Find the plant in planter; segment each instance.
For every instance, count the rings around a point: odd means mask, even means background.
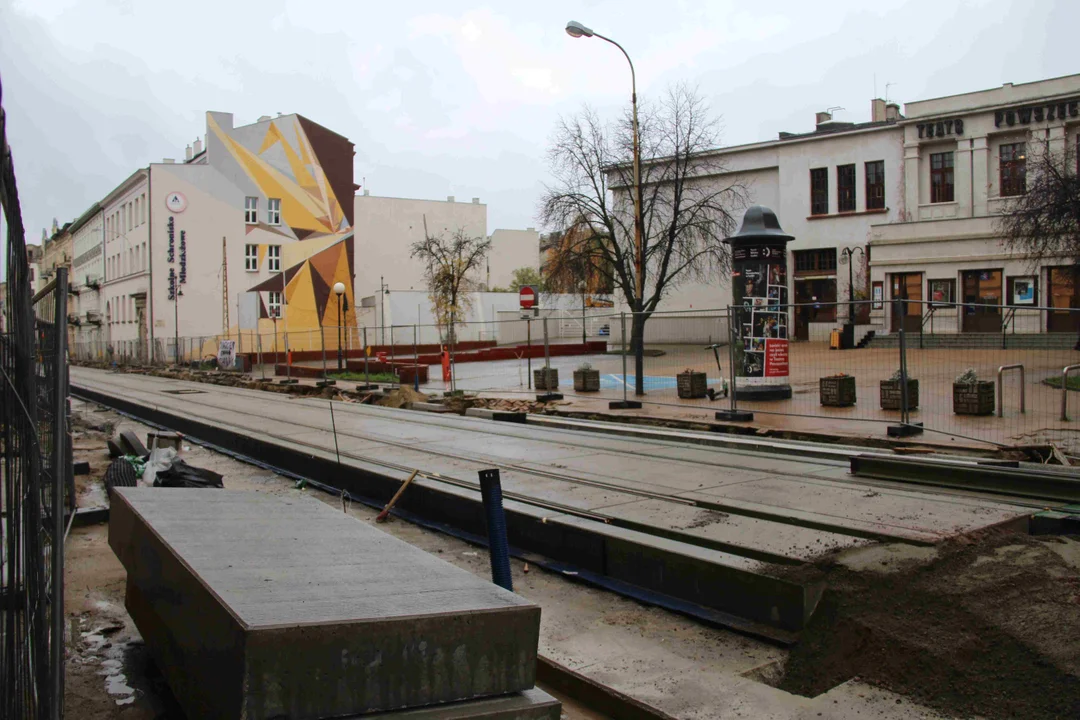
[[[575,392],[591,392],[600,390],[600,374],[598,370],[593,368],[589,363],[584,363],[573,372],[574,388]]]
[[[840,373],[835,375],[819,378],[819,387],[820,403],[825,406],[840,407],[848,407],[856,404],[856,390],[855,377],[844,373]]]
[[[898,369],[889,379],[880,381],[880,407],[884,410],[902,410],[902,397],[901,374]],[[919,387],[918,380],[908,376],[907,384],[908,410],[917,409],[919,402]]]
[[[953,405],[955,414],[968,415],[990,415],[994,413],[995,387],[992,381],[979,380],[975,370],[970,368],[966,372],[956,378],[953,385]]]
[[[706,373],[697,371],[688,368],[677,375],[677,385],[678,397],[684,399],[697,399],[704,398],[707,393],[707,378]]]
[[[559,388],[558,369],[545,365],[544,367],[533,371],[535,389],[540,390],[555,391]]]

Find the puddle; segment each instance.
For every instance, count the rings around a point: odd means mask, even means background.
[[[117,705],[127,705],[135,702],[135,689],[128,684],[128,680],[124,672],[124,656],[131,643],[127,641],[113,642],[108,639],[123,629],[122,622],[104,625],[100,625],[89,631],[83,631],[82,639],[86,646],[88,659],[95,658],[100,660],[101,669],[97,674],[104,677],[106,692],[113,697]],[[97,604],[102,611],[108,609],[112,604],[102,602]]]

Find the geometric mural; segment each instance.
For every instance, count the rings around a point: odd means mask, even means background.
[[[217,124],[212,115],[208,115],[208,127],[264,197],[281,198],[281,224],[272,226],[265,223],[264,210],[260,208],[259,224],[246,227],[248,232],[258,229],[296,240],[281,245],[283,271],[245,290],[261,293],[285,289],[285,318],[290,332],[316,329],[321,325],[338,325],[337,296],[332,296],[332,286],[339,281],[345,285],[347,314],[343,319],[345,326],[355,326],[354,289],[353,197],[356,189],[352,182],[353,146],[348,140],[298,115],[285,116],[271,121],[263,137],[256,142],[241,143]],[[265,246],[260,246],[260,264]]]

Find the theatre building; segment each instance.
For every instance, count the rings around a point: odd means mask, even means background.
[[[1080,74],[1064,77],[909,103],[898,125],[903,131],[903,181],[899,217],[871,227],[868,249],[872,297],[876,300],[871,320],[888,332],[922,330],[935,333],[1060,332],[1077,333],[1080,314],[1062,311],[1080,307],[1080,284],[1073,281],[1072,258],[1039,262],[1011,253],[1000,241],[998,216],[1027,189],[1029,159],[1046,147],[1053,153],[1076,152],[1080,127]],[[919,301],[905,304],[888,302],[895,299]]]

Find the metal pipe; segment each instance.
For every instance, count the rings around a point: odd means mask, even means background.
[[[55,297],[54,347],[56,353],[53,382],[53,418],[52,537],[51,559],[52,581],[50,656],[50,677],[51,717],[57,720],[63,717],[65,617],[64,606],[64,540],[65,536],[64,481],[68,477],[71,458],[68,440],[66,413],[68,400],[67,323],[68,269],[60,266],[57,270]]]
[[[622,369],[623,397],[624,408],[628,402],[627,391],[627,375],[626,358],[627,354],[626,319],[626,314],[624,310],[620,316],[622,341]]]
[[[544,389],[549,392],[553,390],[550,386],[550,357],[549,344],[548,317],[543,317],[543,324],[544,351],[545,359],[545,363],[543,371],[544,381]]]
[[[1025,374],[1023,364],[1012,364],[999,367],[997,373],[997,391],[998,395],[997,404],[997,417],[1003,417],[1004,396],[1003,398],[1003,372],[1007,370],[1019,369],[1020,373],[1020,412],[1025,414]]]
[[[729,400],[730,408],[733,414],[736,409],[736,390],[735,386],[736,378],[735,362],[736,358],[736,350],[735,345],[737,337],[736,328],[739,321],[735,316],[735,309],[730,305],[728,309],[729,351],[729,371],[731,383],[729,389]]]
[[[1068,390],[1067,383],[1068,377],[1070,373],[1075,371],[1080,370],[1080,364],[1075,364],[1064,367],[1062,373],[1062,390],[1061,413],[1061,421],[1070,421],[1067,412]]]

